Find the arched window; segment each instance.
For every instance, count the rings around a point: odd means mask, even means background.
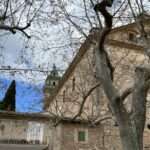
[[[53,80],[53,86],[57,85],[56,84],[55,80],[54,82]]]

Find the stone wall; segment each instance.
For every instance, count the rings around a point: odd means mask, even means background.
[[[1,119],[0,122],[0,139],[22,139],[22,140],[27,138],[27,134],[28,122],[26,121],[10,120],[5,119]]]
[[[29,144],[48,144],[49,140],[48,141],[49,131],[48,126],[48,122],[44,122],[44,123],[36,121],[23,120],[11,119],[0,119],[0,142],[3,143],[19,143],[17,142],[24,144],[22,143]],[[32,123],[32,127],[31,125]]]
[[[103,127],[100,125],[93,127],[88,126],[88,124],[82,124],[64,123],[62,126],[62,148],[61,150],[71,149],[72,150],[102,150],[103,148]],[[79,141],[78,136],[78,135],[80,131],[86,132],[85,133],[85,141]]]

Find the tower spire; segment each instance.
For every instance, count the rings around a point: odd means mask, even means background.
[[[51,72],[51,76],[55,77],[58,76],[58,71],[55,64],[53,64],[53,67]]]
[[[45,97],[44,100],[45,98],[44,103],[44,109],[46,106],[47,102],[49,99],[49,98],[57,85],[60,79],[60,78],[57,68],[55,64],[54,63],[52,69],[50,73],[47,77],[45,82],[44,91],[44,95]]]

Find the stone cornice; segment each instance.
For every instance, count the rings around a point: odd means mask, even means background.
[[[4,111],[0,111],[0,119],[10,119],[14,120],[12,119],[17,120],[22,120],[35,121],[39,121],[37,122],[43,121],[41,122],[45,121],[49,121],[48,120],[52,118],[49,116],[50,115],[39,113],[22,113],[18,112]]]

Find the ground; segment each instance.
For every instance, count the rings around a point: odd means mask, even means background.
[[[44,145],[27,145],[19,144],[21,145],[17,144],[0,144],[0,150],[43,150],[43,149],[47,147]]]

